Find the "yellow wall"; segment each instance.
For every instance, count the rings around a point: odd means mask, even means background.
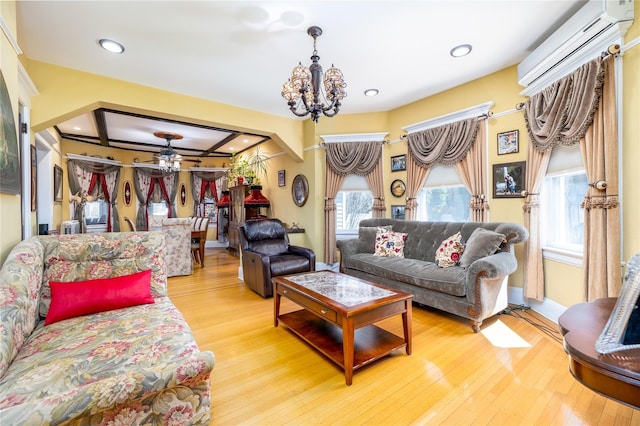
[[[0,193],[0,263],[4,261],[10,251],[22,238],[21,221],[21,195]],[[12,106],[17,136],[18,115],[19,111],[18,92],[18,62],[17,55],[4,33],[0,31],[0,66],[8,91]],[[16,24],[16,3],[1,1],[0,6],[0,15],[7,25],[14,38],[17,37]]]
[[[318,124],[238,108],[24,59],[23,63],[41,94],[32,100],[32,124],[34,132],[44,129],[55,123],[100,106],[105,106],[137,112],[262,133],[272,136],[273,141],[264,145],[266,153],[276,156],[270,161],[267,179],[263,179],[263,192],[273,203],[268,214],[290,224],[297,223],[306,230],[305,234],[292,235],[291,242],[313,248],[317,253],[319,262],[323,260],[324,214],[324,150],[318,147],[321,135],[356,133],[389,132],[389,140],[397,140],[402,134],[403,127],[489,101],[496,102],[491,109],[495,114],[510,110],[526,99],[518,94],[522,89],[517,83],[517,72],[514,66],[430,97],[387,112],[348,115],[342,114],[330,119],[322,117]],[[640,207],[640,190],[637,183],[640,179],[640,148],[637,142],[640,138],[640,47],[635,47],[624,54],[623,127],[623,181],[622,190],[624,235],[622,258],[626,260],[640,250],[640,224],[636,217]],[[488,120],[488,148],[489,170],[493,164],[525,160],[529,142],[522,114],[517,112]],[[566,306],[582,301],[582,269],[555,262],[545,261],[546,297]],[[0,225],[2,232],[2,261],[10,248],[20,239],[19,222],[10,220],[20,215],[19,197],[1,194]],[[491,221],[508,221],[523,223],[522,199],[494,199],[488,195]],[[402,204],[403,199],[394,198],[388,191],[391,180],[398,178],[406,180],[406,172],[389,171],[390,157],[406,153],[406,141],[386,145],[384,151],[385,171],[384,180],[386,205]],[[2,67],[14,104],[17,81],[15,55],[4,38],[1,45]],[[133,155],[124,151],[99,148],[95,152],[88,145],[63,140],[63,152],[108,154],[129,164]],[[497,132],[519,129],[520,143],[519,153],[497,156]],[[308,178],[310,186],[309,200],[302,208],[294,205],[291,195],[291,183],[295,175],[302,173]],[[0,2],[3,18],[12,26],[15,22],[15,5],[10,2]],[[522,287],[522,266],[508,281],[511,287]],[[637,20],[626,36],[627,43],[640,35],[640,24]],[[286,170],[286,183],[285,187],[277,187],[277,170]],[[188,193],[187,207],[179,209],[179,216],[191,215],[191,194]],[[120,207],[120,215],[134,216],[135,208]],[[61,204],[61,217],[68,213],[68,199]],[[132,179],[132,169],[125,167],[123,179]],[[516,255],[522,265],[522,245],[516,246]],[[181,182],[188,183],[188,173],[181,173]]]

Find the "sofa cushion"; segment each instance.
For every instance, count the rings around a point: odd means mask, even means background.
[[[506,242],[505,235],[489,230],[482,228],[476,228],[465,243],[465,249],[460,260],[459,265],[464,268],[466,268],[479,259],[495,253],[499,248],[501,244]]]
[[[381,228],[388,231],[392,231],[392,225],[376,227],[359,227],[358,246],[358,253],[368,253],[373,254],[375,251],[376,237],[377,229]]]
[[[40,237],[45,246],[43,279],[40,297],[39,312],[42,317],[46,317],[49,307],[51,296],[49,281],[69,282],[83,280],[106,278],[127,275],[144,270],[151,269],[151,290],[153,297],[166,296],[166,267],[164,242],[165,238],[162,232],[137,232],[135,233],[109,233],[92,235],[90,242],[82,234],[62,235],[55,237]]]
[[[207,378],[214,365],[213,353],[199,351],[188,325],[168,297],[159,297],[154,304],[142,305],[73,318],[44,327],[40,324],[25,343],[23,348],[0,381],[0,399],[3,403],[1,417],[8,424],[59,424],[76,417],[100,416],[99,412],[116,409],[121,404],[132,401],[124,407],[134,416],[145,410],[152,412],[148,419],[129,420],[121,424],[153,424],[151,418],[159,418],[161,412],[171,408],[190,407],[196,417],[199,404],[209,404]],[[191,418],[185,424],[209,424],[208,419]],[[101,422],[87,420],[86,424],[97,424]]]
[[[448,268],[440,268],[433,262],[397,257],[382,257],[363,253],[359,253],[344,259],[344,268],[356,270],[373,275],[402,282],[431,290],[456,296],[466,296],[466,272],[463,268],[456,266]],[[375,278],[370,281],[376,282]]]
[[[58,321],[83,315],[143,304],[154,303],[150,288],[151,269],[133,274],[112,278],[71,282],[60,282],[50,281],[51,297],[51,303],[45,321],[45,326]]]
[[[310,267],[310,262],[307,257],[296,255],[287,254],[285,255],[270,256],[270,270],[272,276],[278,276],[302,272],[308,272]]]
[[[464,251],[465,246],[461,242],[461,234],[459,232],[442,241],[441,244],[436,252],[435,261],[440,268],[444,268],[458,265],[461,256]]]
[[[392,257],[397,257],[404,258],[404,247],[407,236],[407,233],[402,233],[385,230],[381,228],[376,233],[375,256]]]

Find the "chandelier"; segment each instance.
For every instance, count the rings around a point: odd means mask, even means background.
[[[167,143],[166,147],[156,156],[160,170],[167,172],[176,172],[180,170],[182,156],[176,153],[171,146],[171,141],[183,139],[182,135],[175,133],[158,131],[160,132],[154,132],[154,136],[165,139]]]
[[[317,39],[322,33],[322,28],[315,26],[308,28],[307,32],[313,39],[313,53],[311,57],[312,63],[309,68],[300,64],[293,69],[291,76],[284,84],[281,93],[287,102],[293,114],[300,117],[310,114],[313,121],[317,123],[321,113],[328,117],[333,117],[339,112],[341,101],[347,95],[345,89],[347,85],[344,81],[342,72],[332,64],[323,77],[323,71],[321,66],[318,62],[319,58],[316,46]],[[324,93],[322,93],[321,83],[324,83]]]

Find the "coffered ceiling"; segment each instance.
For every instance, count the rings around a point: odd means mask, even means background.
[[[342,70],[348,87],[341,114],[387,111],[427,97],[518,63],[586,2],[578,0],[431,0],[217,1],[17,1],[18,43],[28,58],[213,101],[294,119],[280,93],[282,85],[299,62],[309,66],[314,41],[305,33],[309,26],[318,25],[324,30],[317,43],[320,62],[325,70],[333,64]],[[57,129],[65,138],[153,152],[165,143],[152,135],[155,130],[170,131],[186,136],[174,146],[183,155],[209,156],[228,155],[232,144],[236,150],[266,140],[262,135],[238,134],[230,130],[142,117],[105,110],[99,110],[58,124]],[[112,38],[125,46],[124,54],[114,54],[99,48],[98,39]],[[454,59],[449,53],[453,46],[471,43],[472,50],[468,56]],[[371,88],[380,90],[376,97],[365,96],[364,91]]]

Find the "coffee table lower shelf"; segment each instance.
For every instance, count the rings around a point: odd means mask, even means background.
[[[308,311],[303,309],[278,316],[278,321],[343,369],[345,369],[342,329]],[[403,338],[373,325],[368,325],[354,331],[354,355],[353,370],[360,368],[397,350],[406,348],[406,343]]]

